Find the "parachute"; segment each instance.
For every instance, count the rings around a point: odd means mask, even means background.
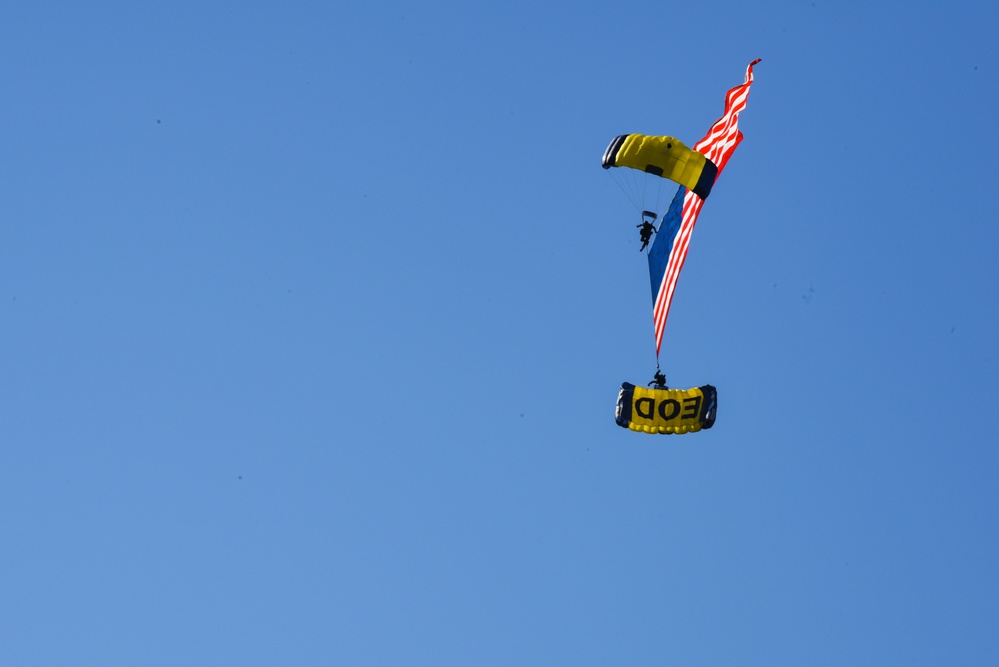
[[[709,428],[714,424],[717,402],[717,390],[710,385],[687,390],[667,389],[660,365],[660,356],[665,326],[679,275],[685,261],[692,233],[699,214],[718,177],[744,136],[738,128],[738,116],[746,107],[750,87],[753,82],[753,67],[761,61],[757,58],[747,66],[745,83],[727,91],[724,115],[712,125],[705,137],[690,148],[674,137],[626,134],[615,137],[604,152],[602,168],[621,167],[633,169],[676,182],[680,186],[665,212],[648,205],[640,208],[642,215],[641,234],[644,250],[654,232],[656,237],[647,253],[653,300],[653,316],[657,368],[655,389],[646,389],[623,382],[617,405],[616,422],[623,427],[648,433],[687,433]],[[658,229],[653,224],[658,219]]]
[[[630,134],[617,136],[610,144],[605,152],[602,165],[606,170],[612,167],[627,167],[644,171],[678,183],[697,194],[702,199],[707,199],[718,173],[717,165],[701,153],[690,149],[677,139],[669,136],[647,136],[639,134]]]
[[[624,382],[619,393],[616,411],[616,423],[631,430],[649,433],[674,434],[694,432],[710,428],[714,424],[717,405],[717,393],[715,387],[709,385],[685,390],[653,388],[648,389]]]

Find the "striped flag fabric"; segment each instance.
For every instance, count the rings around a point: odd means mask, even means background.
[[[648,255],[654,305],[653,311],[657,358],[659,357],[665,326],[678,277],[686,257],[692,232],[704,201],[682,185],[677,192],[667,212],[663,217],[659,231]],[[750,87],[753,82],[753,67],[761,61],[756,58],[747,68],[744,83],[729,90],[726,96],[724,115],[713,124],[704,138],[694,145],[693,149],[703,154],[717,165],[719,176],[743,136],[738,127],[738,116],[746,108]]]

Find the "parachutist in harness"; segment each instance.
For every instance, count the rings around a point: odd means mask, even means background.
[[[635,227],[640,228],[640,237],[642,244],[640,251],[645,250],[651,240],[652,234],[658,232],[653,222],[657,219],[657,215],[653,212],[649,211],[642,211],[643,221]],[[650,218],[650,220],[646,220],[646,218]]]
[[[654,386],[655,389],[667,389],[666,382],[666,377],[658,367],[653,379],[653,381],[648,383],[648,386]]]
[[[652,223],[643,220],[642,224],[635,226],[640,228],[640,236],[642,244],[640,251],[643,251],[649,244],[652,234],[657,231],[655,227]]]

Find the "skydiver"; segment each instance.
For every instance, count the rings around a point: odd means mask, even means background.
[[[656,372],[654,375],[654,380],[646,386],[653,386],[657,389],[666,389],[666,377],[658,367]]]
[[[650,222],[644,220],[641,224],[635,226],[640,229],[640,236],[642,243],[640,251],[643,251],[649,244],[652,234],[657,231],[654,225]]]

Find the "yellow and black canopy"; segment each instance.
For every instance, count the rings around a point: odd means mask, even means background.
[[[702,154],[689,148],[677,139],[669,136],[649,136],[638,134],[627,134],[616,137],[610,144],[604,154],[602,165],[605,169],[612,167],[627,167],[647,172],[676,182],[686,187],[703,200],[708,197],[718,173],[716,164]]]
[[[717,405],[717,390],[710,385],[684,390],[664,388],[642,388],[629,383],[623,383],[619,394],[616,411],[616,424],[631,430],[653,434],[675,434],[688,433],[710,428],[714,424]]]

